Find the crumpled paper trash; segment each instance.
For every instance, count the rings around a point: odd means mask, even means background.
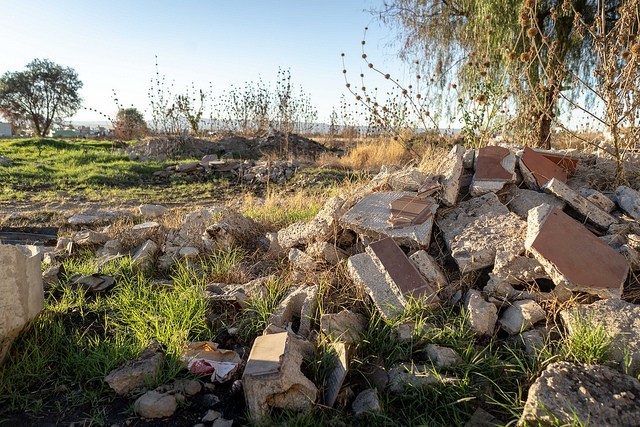
[[[188,344],[181,357],[182,361],[187,364],[187,368],[192,373],[198,375],[211,374],[211,382],[224,382],[228,380],[238,368],[242,362],[240,355],[232,350],[219,349],[217,343],[206,341],[195,341]]]

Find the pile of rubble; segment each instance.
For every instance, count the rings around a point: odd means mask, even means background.
[[[299,163],[294,161],[267,160],[263,161],[249,161],[219,160],[217,155],[211,154],[205,156],[198,162],[179,163],[160,171],[154,172],[154,176],[161,178],[165,178],[173,176],[202,176],[211,175],[217,177],[224,177],[236,182],[247,184],[263,184],[270,182],[278,184],[282,184],[295,175],[299,167]]]
[[[362,294],[368,296],[383,318],[395,319],[413,299],[426,306],[459,305],[466,313],[470,328],[479,336],[518,336],[531,352],[552,333],[545,322],[553,314],[544,310],[545,301],[567,302],[576,294],[590,295],[596,302],[563,311],[559,317],[570,335],[576,318],[590,316],[604,323],[615,344],[610,367],[556,363],[548,366],[530,389],[521,423],[571,422],[576,415],[582,422],[597,425],[629,425],[640,418],[640,382],[630,375],[640,374],[640,306],[621,300],[630,271],[640,272],[640,192],[623,185],[607,196],[571,177],[584,159],[560,153],[507,146],[490,146],[472,151],[456,145],[445,159],[441,175],[427,175],[416,168],[386,167],[366,185],[330,199],[312,221],[295,223],[279,231],[265,234],[255,222],[226,207],[206,208],[187,214],[177,228],[165,229],[153,220],[167,213],[163,206],[143,205],[138,212],[148,221],[130,229],[136,247],[131,253],[137,267],[168,269],[177,259],[195,257],[214,250],[241,246],[264,252],[264,259],[288,260],[297,278],[345,263],[349,276]],[[318,402],[333,407],[348,371],[350,350],[361,340],[368,320],[360,314],[348,310],[318,315],[318,284],[290,288],[261,337],[256,338],[249,355],[233,361],[233,372],[239,377],[250,415],[259,419],[272,408],[305,409]],[[364,388],[351,402],[354,413],[380,410],[377,393],[387,390],[396,394],[406,387],[456,381],[445,374],[446,369],[463,361],[453,348],[428,345],[429,365],[407,361],[371,377],[372,388]],[[74,245],[94,247],[102,262],[126,253],[121,242],[108,239],[104,231],[85,229],[58,241],[57,252],[73,250]],[[231,303],[242,308],[248,298],[264,293],[266,276],[244,284],[209,284],[206,293],[212,304]],[[328,340],[334,360],[324,393],[303,373],[302,360],[315,349],[319,334]],[[135,404],[136,412],[144,416],[147,401],[165,400],[170,408],[158,416],[165,417],[175,409],[176,385],[145,393]],[[78,278],[78,284],[101,292],[112,283],[103,277]],[[414,324],[399,325],[396,332],[400,340],[411,340]],[[444,370],[442,375],[433,375],[432,368]],[[76,215],[69,223],[80,224]],[[207,348],[219,351],[213,342]],[[113,372],[106,380],[112,385]],[[208,168],[218,160],[209,159]],[[201,161],[195,168],[205,168]]]

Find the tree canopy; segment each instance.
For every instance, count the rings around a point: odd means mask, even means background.
[[[35,59],[25,67],[25,71],[7,72],[0,78],[0,112],[4,115],[13,123],[21,121],[29,121],[35,134],[41,137],[47,134],[55,120],[71,116],[80,108],[82,100],[78,92],[83,86],[75,70],[54,63],[46,59]]]
[[[137,109],[133,107],[129,108],[121,108],[116,115],[115,126],[115,133],[117,138],[126,139],[131,139],[145,136],[148,131],[147,123],[144,119],[143,114]]]

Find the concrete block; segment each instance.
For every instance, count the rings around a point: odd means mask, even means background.
[[[498,318],[497,313],[497,309],[495,305],[485,300],[480,292],[471,288],[465,296],[464,305],[468,318],[471,329],[481,335],[493,335]]]
[[[517,334],[528,329],[536,323],[545,319],[546,317],[546,313],[539,304],[532,300],[515,301],[503,314],[499,321],[501,328],[511,335]]]
[[[578,193],[571,189],[561,181],[554,178],[543,185],[542,189],[547,192],[553,194],[564,201],[588,221],[603,229],[608,229],[609,226],[617,222],[615,218],[592,203]]]
[[[442,231],[447,245],[461,272],[469,272],[494,265],[497,250],[518,254],[524,252],[525,223],[519,217],[512,213],[502,204],[494,193],[488,193],[482,196],[460,203],[456,208],[446,213],[436,221]]]
[[[588,189],[582,189],[578,192],[589,201],[604,211],[610,213],[614,211],[616,207],[615,202],[605,195],[594,189],[586,188]]]
[[[168,210],[165,206],[150,204],[141,204],[138,208],[140,215],[148,219],[160,217],[168,212]]]
[[[403,196],[414,196],[415,194],[404,192],[377,192],[367,196],[340,218],[340,223],[344,227],[371,238],[377,240],[387,237],[393,238],[400,245],[415,248],[427,247],[430,241],[434,215],[438,207],[435,203],[431,206],[432,214],[426,221],[421,224],[399,228],[394,228],[389,222],[391,215],[390,203]]]
[[[443,188],[440,200],[446,206],[455,206],[460,188],[460,179],[463,169],[463,160],[465,149],[462,145],[456,145],[451,150],[445,160],[444,171],[441,182]]]
[[[270,323],[278,327],[286,329],[292,325],[294,318],[299,318],[300,322],[298,330],[293,332],[303,337],[307,337],[311,329],[311,323],[314,318],[317,307],[318,297],[318,285],[302,287],[295,290],[286,297],[280,304],[277,310],[270,318]]]
[[[508,193],[508,197],[505,203],[509,209],[520,217],[526,220],[529,210],[540,205],[545,204],[557,207],[560,209],[564,209],[565,203],[553,195],[532,190],[524,189],[513,186]]]
[[[242,378],[245,397],[250,415],[253,419],[260,419],[266,415],[270,407],[297,410],[309,409],[316,400],[318,389],[300,370],[304,356],[308,349],[303,343],[287,332],[258,336],[253,345]]]
[[[419,250],[410,256],[409,258],[419,271],[433,290],[438,291],[444,288],[448,285],[447,279],[440,265],[435,260],[433,257],[423,250]]]
[[[41,264],[41,256],[35,246],[7,245],[0,244],[0,364],[4,360],[12,343],[18,336],[40,312],[44,306],[44,297]]]
[[[619,186],[615,192],[617,202],[620,207],[630,216],[637,221],[640,221],[640,192],[634,190],[634,189],[624,186]]]

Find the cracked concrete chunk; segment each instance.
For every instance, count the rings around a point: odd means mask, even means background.
[[[438,291],[446,287],[448,283],[447,279],[440,265],[424,250],[419,250],[410,256],[409,258],[419,271],[433,290]]]
[[[420,224],[394,228],[388,221],[391,215],[390,203],[404,196],[415,196],[415,193],[401,192],[377,192],[367,196],[347,212],[340,219],[340,223],[346,228],[374,239],[381,239],[385,237],[391,237],[400,245],[416,248],[429,246],[434,215],[437,209],[438,205],[434,203],[430,207],[432,215]],[[433,202],[433,199],[428,198],[424,199]]]
[[[616,206],[615,202],[605,195],[596,190],[592,189],[582,189],[578,192],[589,201],[604,211],[610,213],[615,210]]]
[[[341,342],[333,342],[328,345],[329,355],[329,359],[328,363],[330,371],[327,378],[324,400],[325,405],[332,407],[335,403],[347,374],[349,364],[347,346]]]
[[[305,252],[331,265],[337,265],[342,261],[348,258],[347,252],[331,243],[321,241],[310,244],[307,248]]]
[[[132,264],[142,270],[148,270],[152,268],[154,262],[154,258],[159,249],[157,244],[151,240],[147,240],[134,254],[132,260]]]
[[[416,365],[412,363],[404,363],[393,366],[388,372],[388,377],[389,381],[388,385],[389,389],[392,393],[400,393],[407,387],[411,387],[418,388],[430,384],[445,382],[449,379],[442,378],[433,373],[430,367],[425,365]]]
[[[303,375],[300,369],[306,349],[302,343],[287,332],[259,336],[254,342],[243,376],[243,388],[248,409],[252,418],[259,419],[266,415],[270,407],[298,410],[310,408],[317,398],[317,388],[310,380]]]
[[[531,210],[528,218],[526,247],[542,265],[547,273],[556,285],[573,291],[581,291],[591,293],[603,298],[620,297],[629,269],[627,260],[582,225],[558,209],[543,205]]]
[[[478,196],[490,192],[495,192],[501,190],[507,183],[516,182],[515,168],[516,164],[516,155],[506,148],[497,146],[487,146],[476,151],[475,164],[475,171],[471,185],[470,192],[472,196]]]
[[[549,181],[542,187],[544,191],[551,193],[563,200],[577,212],[588,221],[603,229],[607,229],[613,224],[617,222],[615,218],[595,205],[560,181],[554,178]]]
[[[291,248],[288,254],[288,258],[291,264],[296,268],[300,270],[308,271],[312,271],[318,269],[318,264],[313,257],[302,251],[296,248]]]
[[[640,417],[640,381],[628,375],[622,374],[608,367],[595,365],[577,365],[566,362],[556,362],[547,367],[529,390],[527,399],[519,425],[538,425],[543,426],[570,425],[601,426],[636,426]]]
[[[371,179],[371,184],[377,187],[382,186],[388,187],[394,191],[410,191],[415,192],[419,190],[430,177],[430,176],[422,172],[418,169],[414,167],[405,168],[401,168],[397,170],[392,170],[398,165],[387,165],[382,167],[380,173],[379,173]]]
[[[404,309],[404,302],[400,301],[399,297],[391,288],[384,273],[380,271],[368,253],[362,253],[350,257],[347,263],[347,268],[350,276],[356,285],[362,288],[369,294],[377,308],[385,319],[390,319],[402,313]]]
[[[106,234],[97,232],[92,230],[83,230],[76,232],[72,233],[72,240],[75,244],[82,245],[98,245],[103,244],[108,241],[108,237]]]
[[[137,399],[134,404],[134,410],[136,414],[144,418],[149,419],[164,418],[172,416],[175,412],[177,408],[177,401],[174,395],[166,393],[162,393],[155,391],[149,391]]]
[[[150,204],[141,204],[138,208],[140,215],[148,219],[160,217],[168,212],[168,210],[165,206]]]
[[[359,393],[355,399],[352,404],[352,409],[355,415],[359,415],[368,412],[379,412],[381,409],[377,391],[376,389],[368,389]]]
[[[141,352],[140,356],[136,360],[128,362],[124,365],[111,371],[105,378],[105,382],[114,390],[117,395],[126,395],[133,391],[154,383],[164,360],[164,355],[159,350],[159,346],[153,344]]]
[[[331,236],[336,234],[339,230],[338,220],[345,211],[345,199],[340,196],[334,196],[326,202],[324,206],[312,220],[308,222],[297,222],[281,230],[277,234],[277,239],[278,243],[283,250],[287,250],[293,247],[299,246],[317,241],[327,241]]]
[[[471,288],[465,296],[464,303],[465,310],[468,316],[469,323],[472,330],[481,335],[493,335],[498,318],[497,309],[495,305],[485,300],[480,292]]]
[[[564,209],[565,203],[553,195],[532,190],[523,189],[513,186],[510,190],[506,204],[510,210],[526,221],[529,210],[540,205],[545,204],[558,207],[560,209]]]
[[[451,348],[430,344],[426,346],[426,351],[430,359],[437,369],[445,369],[453,367],[462,364],[463,360],[457,352]]]
[[[460,179],[463,169],[463,159],[465,148],[461,145],[456,145],[451,150],[445,160],[443,176],[441,182],[443,188],[440,199],[443,204],[447,206],[455,206],[460,188]]]
[[[17,337],[44,308],[44,297],[41,264],[41,256],[35,246],[9,245],[0,244],[0,364],[5,358],[12,343]]]
[[[640,374],[640,306],[621,300],[613,299],[601,300],[589,305],[583,305],[572,309],[564,310],[560,313],[561,318],[570,335],[575,332],[576,321],[585,321],[595,326],[602,325],[612,340],[610,358],[620,364],[622,370],[628,367],[628,373],[634,376]]]
[[[508,307],[505,311],[499,321],[501,328],[511,335],[514,335],[528,329],[536,323],[545,319],[546,317],[546,313],[539,304],[532,300],[522,300],[514,302],[510,307]]]
[[[311,324],[316,312],[318,300],[318,285],[302,287],[295,290],[286,297],[280,304],[277,310],[270,318],[270,323],[278,327],[287,329],[293,325],[295,319],[299,319],[299,325],[298,330],[293,332],[303,337],[307,337],[311,329]]]
[[[94,215],[75,214],[68,218],[67,222],[72,225],[90,225],[98,222],[103,219],[99,217]]]
[[[640,221],[640,192],[626,186],[619,186],[615,192],[617,202],[620,207],[630,216],[635,220]]]
[[[349,344],[354,344],[361,341],[361,337],[367,326],[367,321],[365,317],[361,315],[345,309],[335,314],[325,314],[321,316],[320,323],[320,328],[323,333],[328,336],[334,341],[340,341]]]
[[[502,204],[494,193],[488,193],[482,196],[460,203],[456,208],[444,214],[437,222],[444,235],[444,239],[461,272],[469,272],[493,265],[498,250],[519,254],[524,251],[525,223],[519,217],[512,213]]]

